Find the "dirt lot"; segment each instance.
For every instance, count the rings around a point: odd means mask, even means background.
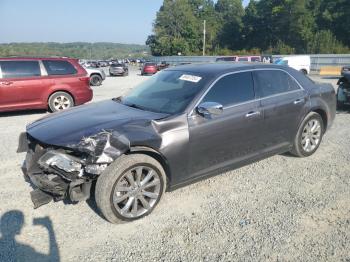
[[[77,204],[51,203],[34,211],[29,195],[31,188],[24,180],[20,168],[25,154],[15,154],[19,132],[25,131],[25,125],[47,113],[41,111],[5,114],[0,117],[1,146],[0,151],[0,202],[1,231],[0,248],[0,261],[9,261],[16,260],[11,254],[28,261],[160,261],[256,261],[260,260],[279,261],[350,261],[350,114],[346,112],[339,112],[333,127],[326,135],[320,149],[310,158],[300,159],[289,156],[279,155],[252,165],[218,176],[166,194],[152,215],[133,223],[114,225],[108,223],[97,214],[94,201],[84,202]],[[120,95],[145,78],[132,71],[129,77],[108,77],[103,86],[95,88],[95,101],[106,99]],[[335,79],[325,79],[317,78],[317,81],[326,81],[335,84]]]

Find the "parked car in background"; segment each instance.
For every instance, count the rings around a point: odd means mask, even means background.
[[[83,104],[91,100],[93,96],[93,92],[89,85],[89,77],[85,69],[79,64],[77,59],[63,58],[39,58],[18,57],[14,58],[0,58],[0,112],[9,111],[31,109],[49,109],[54,112],[70,108],[74,106]]]
[[[117,64],[114,64],[110,65],[109,72],[110,76],[127,76],[129,73],[128,66],[126,64],[122,64],[121,63]]]
[[[98,68],[100,67],[99,63],[96,61],[87,61],[84,65],[85,67]]]
[[[236,61],[239,62],[261,62],[261,57],[259,56],[241,56],[243,57],[238,57]]]
[[[159,71],[163,70],[169,67],[171,65],[165,61],[162,61],[161,63],[157,65],[158,72]]]
[[[338,85],[337,94],[337,106],[339,109],[343,109],[345,105],[350,105],[350,70],[344,70],[344,68],[343,67],[342,73],[342,77],[338,80],[337,85]]]
[[[105,74],[104,70],[99,69],[95,68],[84,67],[88,74],[90,78],[90,85],[93,86],[100,86],[105,79],[106,78],[106,74]]]
[[[100,67],[106,67],[110,64],[106,61],[102,60],[100,61],[98,61],[99,68]]]
[[[237,61],[237,58],[239,57],[235,56],[224,56],[226,57],[222,57],[216,58],[216,62],[233,62]]]
[[[306,75],[309,74],[310,74],[311,68],[311,60],[310,56],[285,56],[287,57],[283,57],[275,61],[275,64],[288,66],[295,69],[296,70],[301,72]]]
[[[350,76],[350,66],[344,66],[343,68],[342,66],[341,75],[344,76]]]
[[[148,62],[144,63],[144,64],[141,69],[141,75],[152,75],[156,73],[157,73],[158,70],[157,65],[156,63],[151,62]]]
[[[125,96],[93,104],[39,120],[27,126],[27,131],[20,136],[18,152],[28,152],[23,171],[37,188],[31,195],[36,208],[51,201],[69,198],[73,201],[82,201],[91,197],[90,193],[94,193],[97,206],[106,219],[113,223],[136,220],[151,213],[161,199],[163,193],[228,170],[237,168],[277,154],[289,152],[298,157],[307,157],[316,152],[326,131],[331,127],[336,113],[335,91],[331,84],[316,84],[299,72],[291,68],[267,64],[214,63],[210,64],[181,66],[161,71],[139,86],[133,89]]]

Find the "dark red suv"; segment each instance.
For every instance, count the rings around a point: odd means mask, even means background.
[[[80,66],[77,59],[65,58],[17,58],[0,58],[0,112],[30,109],[49,109],[54,112],[69,108],[76,105],[80,105],[92,100],[93,92],[89,85],[89,78],[85,69]]]

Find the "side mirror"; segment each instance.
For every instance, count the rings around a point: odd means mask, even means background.
[[[202,103],[197,107],[197,111],[200,115],[204,116],[219,115],[223,112],[223,107],[221,104],[214,102],[205,102],[203,103]]]

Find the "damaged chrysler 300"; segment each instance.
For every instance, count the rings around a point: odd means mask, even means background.
[[[20,136],[18,152],[28,152],[22,169],[35,190],[31,194],[34,206],[38,207],[53,200],[57,201],[67,199],[74,201],[87,200],[93,193],[98,207],[109,222],[131,221],[149,214],[157,204],[165,190],[171,190],[218,173],[245,165],[279,153],[290,152],[299,157],[309,156],[317,150],[325,132],[331,125],[335,116],[336,101],[333,86],[326,84],[316,84],[302,74],[290,68],[276,65],[242,64],[225,64],[187,65],[164,70],[135,88],[126,96],[82,106],[45,117],[27,126],[27,131]]]

